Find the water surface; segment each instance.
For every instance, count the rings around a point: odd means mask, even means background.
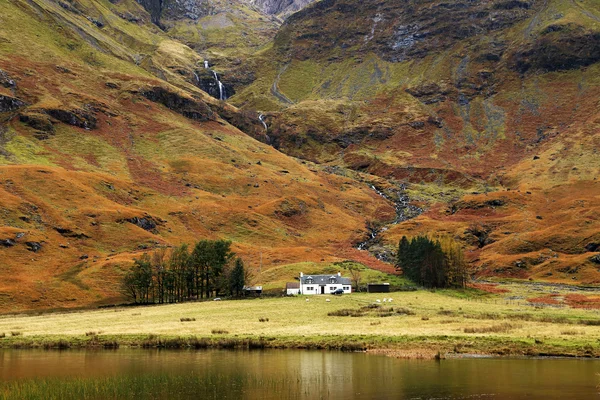
[[[407,360],[357,353],[277,350],[257,351],[163,351],[133,350],[101,351],[62,351],[0,350],[0,398],[52,398],[185,399],[476,399],[599,399],[600,361],[580,359],[452,359],[439,361]]]

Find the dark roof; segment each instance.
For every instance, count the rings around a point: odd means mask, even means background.
[[[286,284],[286,289],[299,289],[300,287],[300,283],[298,282],[289,282],[287,283]]]
[[[345,277],[341,277],[336,274],[332,275],[304,275],[300,277],[300,282],[303,284],[309,284],[324,285],[332,283],[335,284],[351,285],[351,280]],[[312,282],[308,281],[312,278]]]

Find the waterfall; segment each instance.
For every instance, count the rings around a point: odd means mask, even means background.
[[[269,135],[268,134],[268,127],[264,119],[264,115],[261,113],[260,112],[258,118],[264,127],[265,131],[265,135],[267,142],[267,144],[271,145],[271,139]]]
[[[213,73],[214,78],[216,81],[218,85],[219,89],[219,100],[224,100],[226,99],[224,95],[224,86],[220,80],[219,79],[218,74],[214,71],[212,71]]]
[[[204,68],[211,72],[216,83],[219,91],[219,95],[218,100],[227,100],[227,93],[226,89],[224,85],[220,80],[218,74],[214,70],[210,69],[209,61],[204,59]],[[207,92],[212,95],[212,85],[207,86],[204,84],[200,87]],[[200,83],[199,77],[195,74],[198,83]],[[217,96],[212,96],[215,97]]]
[[[194,76],[196,81],[196,84],[199,84],[200,82],[200,80],[198,74],[197,75],[196,71],[193,71]]]
[[[258,118],[264,127],[266,132],[267,130],[268,132],[268,127],[264,119],[264,115],[261,113],[259,113],[259,117]]]

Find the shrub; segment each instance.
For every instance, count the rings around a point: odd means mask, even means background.
[[[464,328],[464,333],[508,333],[514,329],[521,328],[521,325],[509,323],[503,323],[485,327],[474,327]]]
[[[229,332],[227,330],[219,329],[214,329],[210,332],[213,334],[228,334]]]
[[[179,321],[184,322],[192,322],[197,320],[194,318],[184,317],[179,319],[181,320]]]

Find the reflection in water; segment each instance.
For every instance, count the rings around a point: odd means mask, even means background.
[[[505,399],[535,398],[540,399],[600,399],[597,388],[600,361],[565,359],[463,359],[435,361],[402,360],[359,353],[352,354],[335,352],[301,351],[157,351],[135,350],[101,351],[62,351],[5,350],[0,353],[0,398],[18,398],[28,393],[34,398],[39,394],[46,398],[141,398],[169,399],[174,398],[252,399],[438,399],[484,398]]]

